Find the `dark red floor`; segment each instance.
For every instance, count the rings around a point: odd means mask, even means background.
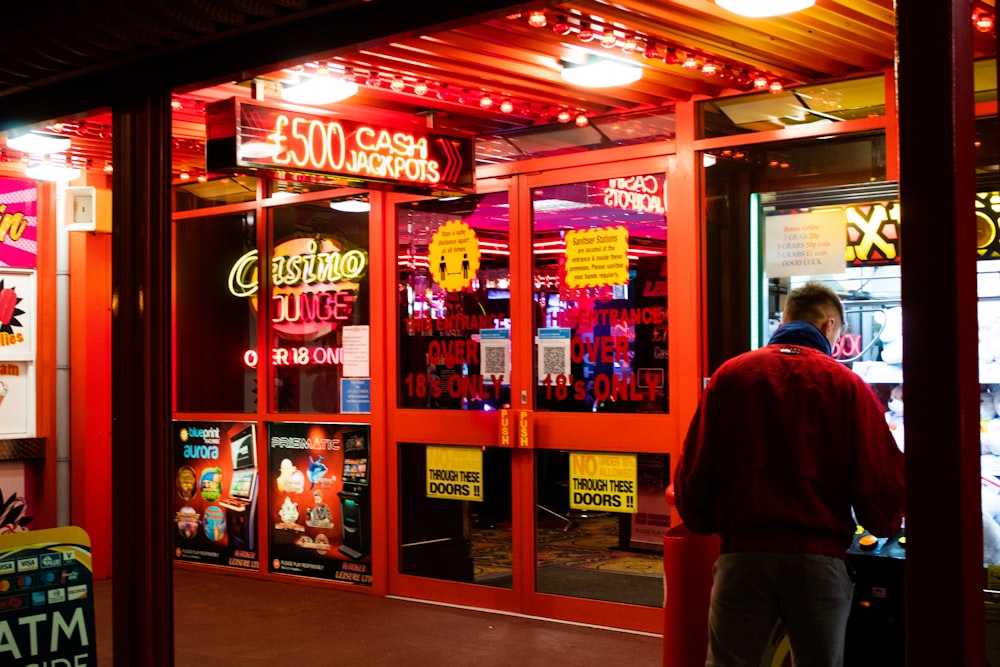
[[[662,637],[388,598],[180,568],[174,571],[175,664],[180,667],[238,667],[259,665],[271,667],[382,666],[556,667],[658,666],[662,664]],[[95,610],[100,667],[112,666],[111,581],[95,583]]]

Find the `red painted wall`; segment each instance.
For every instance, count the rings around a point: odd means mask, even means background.
[[[83,528],[90,535],[94,579],[110,578],[112,565],[111,458],[111,235],[82,232],[69,233],[70,267],[70,382],[71,492],[70,523]]]

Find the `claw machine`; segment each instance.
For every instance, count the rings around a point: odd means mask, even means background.
[[[845,331],[833,349],[833,357],[866,379],[882,403],[888,423],[900,449],[904,451],[902,349],[902,305],[900,295],[900,215],[896,183],[878,182],[842,187],[755,194],[752,221],[751,301],[753,329],[751,333],[751,347],[764,346],[780,323],[786,294],[809,281],[819,281],[834,289],[844,302],[846,314]],[[905,656],[903,635],[905,534],[876,538],[859,525],[846,559],[855,572],[855,594],[848,626],[845,664],[902,665]],[[768,667],[789,664],[787,637],[777,632],[765,662]]]
[[[823,282],[839,293],[847,310],[845,330],[832,355],[866,380],[883,403],[886,419],[900,449],[905,452],[902,304],[900,293],[900,236],[903,225],[896,182],[871,182],[856,185],[753,194],[751,279],[752,347],[764,345],[779,323],[786,293],[810,280]],[[1000,624],[988,622],[1000,602],[1000,192],[986,179],[977,184],[976,215],[978,255],[977,271],[981,405],[981,477],[984,537],[984,594],[987,607],[987,644],[1000,645],[996,635]],[[855,573],[855,594],[847,631],[846,664],[904,665],[904,596],[905,532],[888,538],[876,538],[859,525],[847,558]],[[777,645],[770,655],[783,655]],[[784,664],[773,659],[768,665]]]

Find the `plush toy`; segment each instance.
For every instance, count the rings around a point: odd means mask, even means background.
[[[993,454],[990,445],[990,426],[997,416],[995,405],[994,397],[988,388],[982,388],[980,396],[980,428],[981,454],[986,455]]]
[[[984,484],[982,490],[982,516],[983,520],[984,566],[993,565],[1000,565],[1000,494],[996,493],[999,488],[991,484]]]
[[[879,337],[882,343],[881,360],[889,364],[898,365],[902,364],[903,352],[902,307],[893,307],[885,310],[885,322]]]
[[[1000,314],[1000,302],[990,301],[979,301],[978,306],[978,324],[979,364],[984,366],[998,360],[1000,356]]]
[[[902,385],[896,385],[891,389],[888,405],[888,411],[885,413],[886,421],[900,451],[904,451],[903,393]]]
[[[985,435],[985,443],[988,451],[981,451],[981,453],[988,453],[1000,456],[1000,385],[990,385],[990,393],[993,399],[993,410],[995,414],[988,422]]]

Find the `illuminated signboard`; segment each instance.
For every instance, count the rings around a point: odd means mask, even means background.
[[[646,175],[633,177],[610,179],[603,192],[605,206],[652,214],[666,214],[667,209],[665,180],[663,176]]]
[[[34,182],[11,179],[0,179],[0,266],[28,268],[37,268],[37,189]]]
[[[471,188],[473,184],[472,140],[419,133],[348,120],[338,117],[309,114],[278,107],[246,102],[232,98],[207,105],[207,137],[206,158],[208,171],[224,171],[243,168],[288,171],[302,171],[344,176],[368,180],[436,187]]]
[[[846,258],[848,265],[854,266],[869,265],[879,265],[899,263],[899,204],[890,202],[861,206],[848,206],[845,211],[847,227],[847,239]]]
[[[328,335],[338,326],[350,321],[360,280],[367,270],[368,258],[366,253],[359,249],[343,249],[338,242],[328,237],[303,237],[284,241],[276,246],[271,264],[271,280],[272,288],[270,316],[275,333],[286,340],[313,341]],[[229,274],[229,290],[234,296],[251,299],[252,306],[256,309],[258,252],[254,249],[244,254],[231,268]],[[312,363],[332,363],[312,358]]]
[[[900,262],[900,233],[901,213],[898,201],[864,205],[853,205],[845,208],[847,231],[847,263],[851,266],[894,264]],[[1000,259],[1000,192],[992,191],[976,193],[976,224],[977,252],[981,259]]]

